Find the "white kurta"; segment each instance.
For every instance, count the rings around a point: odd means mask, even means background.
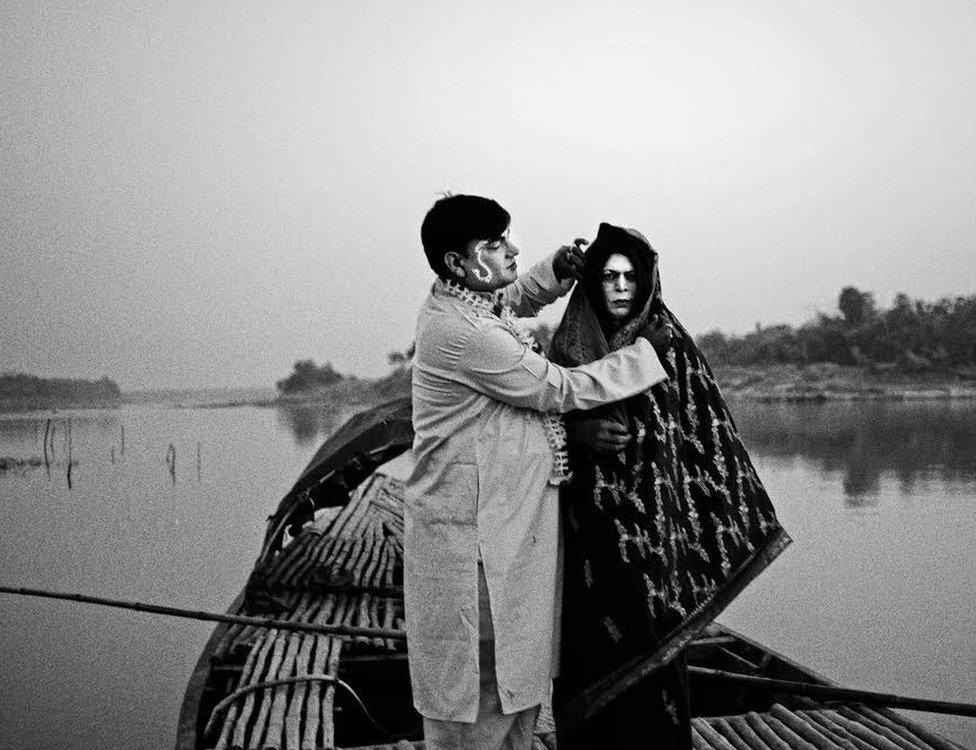
[[[433,719],[474,722],[479,700],[477,565],[480,554],[485,570],[495,634],[496,674],[502,711],[509,713],[531,707],[548,698],[556,630],[557,558],[559,539],[558,489],[548,483],[553,459],[543,425],[543,412],[588,409],[640,393],[666,377],[652,345],[643,338],[601,360],[575,368],[561,368],[523,346],[496,316],[482,313],[446,293],[433,290],[419,313],[412,381],[415,466],[405,489],[405,605],[411,679],[415,706],[423,716]],[[531,315],[569,289],[555,280],[549,257],[504,291],[518,315]]]

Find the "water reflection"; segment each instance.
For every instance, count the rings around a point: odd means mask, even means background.
[[[868,507],[878,502],[882,480],[887,476],[895,477],[904,495],[911,494],[919,482],[941,481],[969,486],[976,480],[976,402],[855,402],[766,404],[742,401],[730,405],[746,445],[757,454],[781,458],[800,457],[813,463],[826,473],[840,473],[847,507]],[[279,426],[289,431],[298,447],[314,446],[326,438],[359,407],[339,407],[329,404],[277,406],[276,419]]]
[[[887,474],[896,478],[904,494],[910,494],[918,482],[928,482],[934,479],[954,484],[971,485],[976,478],[976,402],[902,403],[868,402],[778,405],[736,402],[731,407],[746,445],[757,453],[779,457],[803,457],[828,472],[842,472],[846,504],[851,507],[873,505],[879,495],[882,478]]]
[[[297,405],[277,406],[275,410],[277,424],[291,432],[296,444],[301,447],[319,443],[334,432],[339,425],[352,413],[359,409],[328,404],[295,404]]]

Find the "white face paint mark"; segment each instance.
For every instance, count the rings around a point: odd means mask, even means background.
[[[484,256],[484,245],[480,245],[475,249],[474,256],[476,267],[472,268],[473,273],[478,280],[483,283],[492,283],[494,280],[494,275],[490,267],[486,264]]]

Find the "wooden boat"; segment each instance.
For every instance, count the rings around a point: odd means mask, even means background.
[[[376,469],[411,447],[410,402],[402,398],[356,415],[325,442],[269,521],[265,542],[246,587],[230,607],[231,614],[369,630],[353,636],[292,631],[241,624],[217,625],[191,677],[181,711],[176,750],[223,748],[278,748],[312,750],[323,748],[423,748],[420,718],[412,708],[403,629],[402,572],[402,481]],[[849,701],[799,696],[776,683],[717,680],[710,670],[830,688],[830,681],[725,627],[713,625],[689,648],[694,746],[703,750],[959,750],[958,746],[891,710]]]

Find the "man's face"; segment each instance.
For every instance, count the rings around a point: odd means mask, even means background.
[[[507,232],[501,237],[483,240],[476,240],[469,243],[466,249],[466,257],[461,263],[465,271],[464,286],[476,291],[492,291],[507,286],[516,280],[518,275],[516,257],[520,251],[510,240]]]
[[[624,254],[614,253],[609,256],[604,266],[601,276],[601,280],[604,298],[609,315],[616,320],[622,320],[630,314],[637,288],[636,272],[630,260]]]

